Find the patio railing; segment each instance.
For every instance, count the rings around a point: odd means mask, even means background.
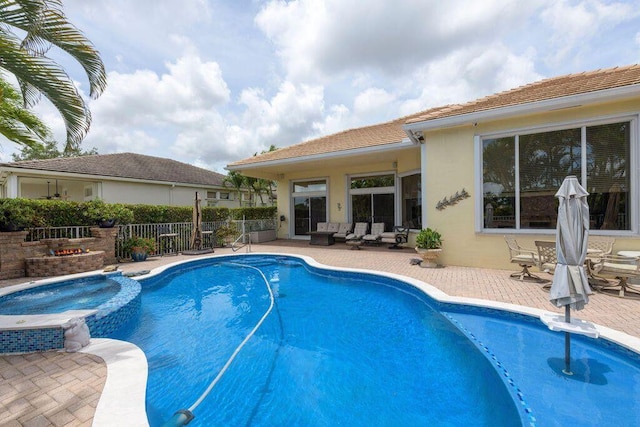
[[[156,241],[156,255],[161,255],[180,252],[191,249],[191,238],[193,230],[192,222],[180,223],[131,224],[123,225],[116,225],[118,232],[115,245],[116,258],[120,259],[128,257],[122,247],[125,240],[133,236],[152,239]],[[76,238],[91,237],[90,226],[69,226],[67,227],[41,227],[28,229],[27,241],[36,241],[48,238]],[[203,233],[202,240],[202,248],[209,248],[220,247],[222,242],[217,238],[217,230],[222,227],[236,228],[231,242],[243,233],[243,220],[230,221],[202,222],[202,229]],[[262,220],[244,220],[244,233],[255,231],[276,229],[277,223],[275,218]]]
[[[28,233],[25,240],[30,242],[37,241],[44,239],[59,238],[78,238],[91,237],[90,226],[67,226],[65,227],[44,227],[28,228]]]

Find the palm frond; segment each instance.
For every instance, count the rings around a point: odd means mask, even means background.
[[[22,106],[23,99],[18,92],[7,82],[0,78],[0,134],[13,141],[21,145],[25,145],[32,148],[41,147],[45,139],[51,136],[51,132],[41,120],[35,115]]]
[[[0,21],[24,31],[28,34],[22,42],[22,47],[38,56],[42,56],[48,48],[49,43],[58,47],[72,56],[84,69],[90,84],[90,96],[95,99],[105,90],[107,82],[105,68],[98,52],[87,38],[74,26],[67,19],[62,10],[62,2],[55,0],[19,0],[11,2],[0,2]]]
[[[7,37],[0,37],[0,67],[14,74],[21,83],[23,89],[36,88],[49,99],[62,116],[67,130],[67,146],[76,146],[82,141],[90,126],[91,116],[89,111],[70,78],[58,64],[46,57],[34,57],[16,44],[15,39]],[[27,107],[33,100],[33,93],[23,91]]]

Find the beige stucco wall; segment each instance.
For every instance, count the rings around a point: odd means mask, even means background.
[[[347,216],[347,201],[348,190],[347,175],[353,175],[375,173],[393,173],[402,174],[409,171],[415,171],[420,169],[420,148],[417,146],[411,149],[400,150],[384,156],[384,160],[379,160],[359,164],[355,162],[340,166],[333,166],[333,161],[317,162],[311,167],[303,171],[297,172],[285,173],[283,178],[277,180],[278,196],[278,216],[282,215],[286,216],[286,221],[281,223],[278,232],[278,238],[289,238],[291,214],[291,182],[298,180],[315,179],[327,179],[328,187],[328,195],[327,199],[330,222],[346,222],[350,220]]]
[[[204,202],[207,196],[207,189],[200,187],[191,187],[167,184],[139,183],[112,181],[102,181],[102,199],[109,203],[143,204],[158,205],[183,206],[189,206],[193,205],[196,191]],[[217,207],[221,207],[238,208],[238,200],[233,200],[218,200]],[[222,191],[232,191],[230,189]],[[215,191],[210,188],[209,191]]]
[[[509,269],[514,268],[509,261],[507,247],[502,234],[475,233],[475,198],[483,195],[476,195],[475,182],[475,175],[479,166],[474,161],[474,136],[503,131],[567,123],[582,120],[596,120],[603,117],[637,113],[640,109],[640,99],[609,105],[594,106],[587,108],[577,108],[533,115],[529,117],[483,123],[445,130],[425,132],[426,149],[423,161],[426,165],[427,187],[424,196],[426,200],[422,208],[427,210],[427,224],[442,233],[444,240],[443,250],[440,261],[446,265],[480,266]],[[515,235],[522,246],[534,248],[534,240],[555,240],[554,234],[544,231],[528,230]],[[452,194],[464,188],[472,196],[442,210],[436,210],[436,204],[445,197],[449,198]],[[625,249],[640,250],[640,240],[635,236],[617,236],[614,251]],[[637,199],[633,208],[638,209]]]
[[[300,179],[328,179],[329,222],[347,221],[347,199],[346,176],[350,174],[363,174],[381,172],[394,172],[401,173],[420,169],[422,162],[426,175],[426,186],[423,190],[423,208],[426,213],[427,225],[442,232],[444,240],[444,248],[440,261],[446,265],[476,266],[509,269],[518,269],[509,262],[507,246],[502,232],[475,232],[475,201],[477,196],[475,178],[481,174],[474,158],[474,137],[501,132],[509,133],[525,129],[538,130],[546,127],[576,125],[602,119],[635,117],[640,111],[640,99],[620,102],[579,107],[534,114],[523,117],[490,121],[436,131],[426,131],[424,156],[419,148],[388,153],[382,158],[377,156],[374,161],[342,162],[342,166],[335,166],[333,161],[319,161],[310,166],[306,164],[303,171],[290,172],[284,167],[278,171],[278,214],[287,217],[278,231],[278,238],[289,238],[290,212],[290,182]],[[534,248],[534,240],[555,240],[554,231],[526,230],[515,235],[522,246]],[[640,251],[640,239],[638,235],[617,232],[614,251],[627,249]],[[436,204],[445,197],[449,198],[463,189],[469,193],[470,197],[442,210],[436,209]],[[634,197],[632,209],[640,211],[640,201]],[[638,146],[638,122],[634,131],[634,141]],[[415,242],[415,235],[410,235],[410,243]]]

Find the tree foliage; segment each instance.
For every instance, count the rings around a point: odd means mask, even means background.
[[[95,147],[87,151],[83,150],[78,146],[62,151],[59,150],[57,144],[54,140],[49,139],[42,144],[31,146],[23,146],[20,153],[13,153],[12,157],[14,161],[34,160],[43,159],[50,159],[64,157],[76,157],[88,155],[94,155],[99,154]]]
[[[24,107],[28,108],[36,104],[42,94],[52,103],[62,116],[67,131],[66,148],[70,149],[77,146],[88,132],[91,121],[91,115],[87,106],[71,79],[60,65],[46,55],[51,46],[55,46],[75,59],[83,68],[89,80],[91,98],[97,98],[106,89],[106,74],[103,63],[97,51],[86,37],[68,21],[62,10],[62,0],[7,0],[0,2],[0,69],[12,74],[17,78],[21,90]],[[26,141],[8,132],[2,134],[21,145]]]
[[[50,136],[50,131],[46,125],[34,114],[24,107],[22,96],[14,87],[0,77],[0,134],[24,147],[37,149],[44,139]]]

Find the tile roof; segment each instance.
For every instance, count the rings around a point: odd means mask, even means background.
[[[507,107],[560,98],[604,90],[640,84],[640,66],[636,64],[631,66],[610,68],[555,77],[542,80],[462,104],[452,105],[444,108],[428,110],[407,120],[407,123],[412,123]]]
[[[611,68],[550,78],[475,100],[467,103],[441,106],[387,122],[344,131],[279,149],[275,151],[248,158],[231,163],[230,167],[282,160],[370,147],[400,142],[408,135],[402,130],[402,125],[506,107],[531,103],[609,89],[640,84],[640,65]]]
[[[222,186],[225,175],[169,159],[131,153],[116,153],[114,154],[92,155],[86,156],[36,160],[30,160],[7,163],[0,163],[0,166],[33,170],[74,173],[97,176],[108,176],[113,177],[190,184]]]
[[[410,116],[409,116],[382,123],[348,130],[293,145],[231,163],[229,166],[237,166],[279,160],[303,157],[370,147],[401,142],[408,135],[403,131],[402,126]]]

